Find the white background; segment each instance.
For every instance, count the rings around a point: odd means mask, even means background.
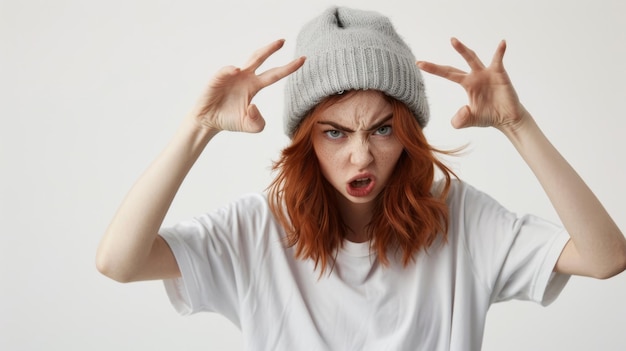
[[[224,318],[210,313],[180,318],[170,305],[160,282],[120,284],[99,275],[94,264],[97,243],[127,190],[155,156],[163,148],[213,72],[227,64],[241,65],[253,50],[277,38],[287,38],[286,46],[267,65],[283,64],[292,58],[295,36],[303,23],[333,3],[328,1],[246,0],[210,1],[81,1],[77,0],[35,1],[0,1],[0,285],[0,350],[240,350],[241,333]],[[626,229],[625,179],[626,21],[626,3],[620,0],[433,1],[340,1],[336,3],[381,12],[389,16],[419,59],[466,67],[448,43],[451,36],[458,36],[488,62],[500,38],[508,41],[505,63],[521,98],[552,141],[587,181],[621,228]],[[554,305],[544,308],[528,302],[509,302],[492,306],[487,322],[484,350],[624,350],[626,343],[626,273],[605,281],[574,277]],[[467,154],[449,162],[462,178],[495,197],[512,211],[534,213],[558,222],[558,218],[530,171],[504,137],[491,129],[453,130],[448,119],[466,102],[462,88],[434,76],[425,76],[433,116],[426,132],[431,143],[446,149],[469,143]],[[165,222],[170,223],[219,207],[246,191],[263,191],[272,177],[268,167],[288,140],[282,133],[282,82],[262,92],[255,100],[267,120],[267,129],[259,135],[220,134],[206,150],[183,185]]]

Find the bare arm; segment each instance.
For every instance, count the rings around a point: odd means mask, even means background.
[[[97,257],[97,266],[100,272],[113,279],[120,281],[127,281],[176,277],[180,274],[174,256],[164,240],[157,235],[159,229],[175,195],[187,174],[209,141],[218,131],[201,127],[191,118],[187,117],[170,143],[137,181],[126,196],[110,224],[98,248]]]
[[[469,74],[456,68],[424,62],[417,63],[423,70],[450,80],[463,86],[467,92],[470,103],[459,110],[452,120],[453,127],[460,128],[472,126],[493,126],[505,134],[537,177],[569,234],[570,238],[555,267],[555,271],[564,273],[602,278],[608,278],[626,270],[626,239],[602,205],[590,189],[542,132],[532,117],[520,102],[502,62],[506,46],[504,41],[500,43],[490,65],[485,67],[475,53],[457,40],[453,38],[452,45],[464,58],[472,69]]]
[[[626,244],[624,236],[598,199],[577,173],[544,135],[533,119],[528,115],[520,125],[501,129],[522,156],[538,179],[571,237],[556,264],[555,271],[570,274],[589,276],[597,278],[608,278],[620,273],[626,268]]]
[[[157,233],[182,182],[210,140],[219,132],[223,130],[249,132],[259,132],[263,130],[265,122],[255,105],[251,104],[251,100],[259,90],[278,81],[298,69],[305,60],[301,57],[284,66],[273,68],[257,75],[255,71],[272,54],[282,47],[283,40],[273,43],[257,51],[243,68],[225,67],[214,76],[195,109],[182,123],[175,136],[129,191],[104,234],[97,251],[96,264],[99,271],[114,280],[125,282],[152,279],[162,279],[180,276],[177,263],[168,245]]]

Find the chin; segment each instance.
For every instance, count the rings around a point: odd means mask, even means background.
[[[356,204],[366,204],[373,203],[376,199],[378,197],[379,193],[373,193],[369,194],[366,196],[355,196],[343,193],[342,195],[345,199],[351,203]]]

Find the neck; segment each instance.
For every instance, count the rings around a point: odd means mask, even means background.
[[[371,221],[374,202],[359,204],[354,203],[340,196],[339,201],[339,209],[342,219],[350,230],[345,236],[345,239],[354,242],[364,242],[369,240],[367,233],[367,226]]]

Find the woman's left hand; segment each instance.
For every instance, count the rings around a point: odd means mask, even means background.
[[[467,47],[456,38],[452,38],[451,43],[454,48],[465,60],[471,69],[469,73],[454,67],[439,65],[433,63],[421,61],[417,63],[418,67],[424,71],[441,77],[459,84],[465,89],[469,99],[469,104],[460,108],[451,121],[454,128],[462,128],[474,126],[485,127],[492,126],[502,130],[512,128],[514,129],[530,116],[520,102],[518,97],[503,64],[503,58],[506,47],[505,41],[500,42],[489,66],[486,67],[478,57],[475,52]]]

